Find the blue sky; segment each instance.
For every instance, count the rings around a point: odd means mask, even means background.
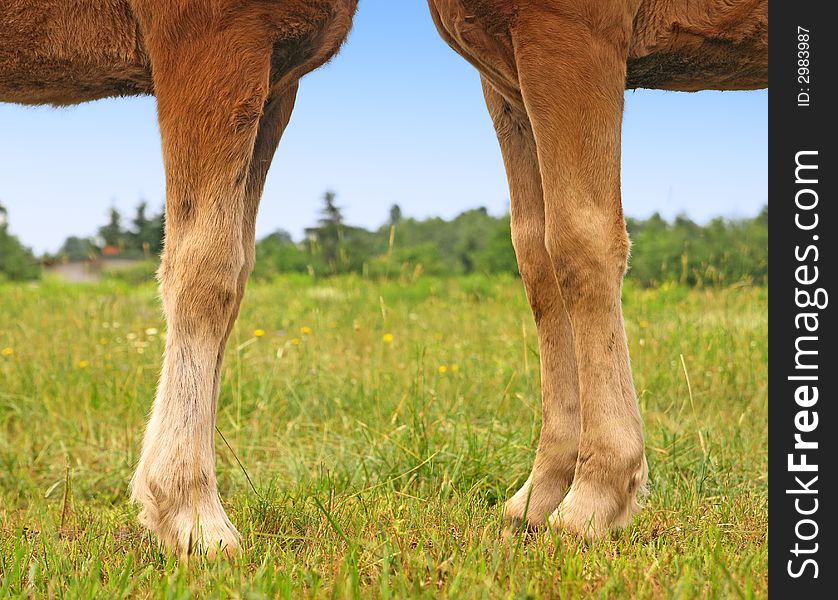
[[[296,108],[269,175],[257,225],[259,237],[282,227],[297,236],[315,220],[324,190],[335,189],[349,223],[374,227],[386,220],[390,204],[399,203],[406,215],[451,217],[468,208],[485,205],[495,215],[507,211],[509,195],[498,146],[483,101],[477,72],[439,40],[423,1],[363,0],[350,39],[339,56],[329,65],[302,80]],[[164,181],[153,97],[102,101],[64,109],[0,105],[0,201],[9,209],[11,230],[39,252],[56,250],[66,236],[93,234],[112,204],[128,214],[142,197],[157,209],[164,201]],[[626,215],[642,217],[658,211],[669,218],[681,212],[702,221],[714,216],[753,216],[767,200],[767,92],[705,92],[694,94],[641,91],[627,93],[624,129],[623,168],[623,199]]]

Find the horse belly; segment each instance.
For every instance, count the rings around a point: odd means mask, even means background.
[[[27,104],[43,104],[66,105],[112,96],[147,94],[153,91],[151,71],[137,24],[127,0],[0,0],[0,101]]]
[[[732,1],[710,0],[676,0],[664,3],[658,0],[645,0],[634,20],[634,33],[628,59],[626,87],[692,91],[707,89],[729,90],[742,89],[758,89],[768,86],[768,25],[767,4],[765,0]]]

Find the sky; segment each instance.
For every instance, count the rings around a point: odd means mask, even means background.
[[[302,79],[296,107],[269,174],[257,224],[258,238],[282,228],[299,237],[305,227],[315,223],[324,191],[334,190],[348,223],[372,228],[386,222],[391,204],[398,203],[406,216],[450,218],[469,208],[483,206],[498,216],[508,210],[509,194],[499,148],[483,99],[477,72],[439,39],[423,1],[362,0],[349,41],[333,62]],[[68,235],[93,235],[113,205],[129,216],[141,198],[155,210],[161,208],[166,194],[153,97],[101,101],[61,109],[0,104],[0,202],[8,208],[10,230],[37,252],[56,251]],[[767,201],[767,91],[692,93],[637,91],[626,94],[623,140],[623,202],[626,215],[643,218],[657,211],[669,218],[682,213],[701,222],[716,216],[741,217],[754,216]]]

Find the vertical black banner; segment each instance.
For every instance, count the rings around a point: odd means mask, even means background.
[[[807,2],[772,2],[770,9],[769,187],[770,191],[770,295],[769,336],[771,352],[769,376],[769,520],[770,524],[769,589],[776,598],[837,598],[838,566],[833,562],[838,541],[835,529],[838,438],[836,383],[838,379],[838,353],[833,302],[838,302],[834,285],[838,263],[835,240],[838,223],[835,208],[835,123],[837,106],[834,79],[838,63],[838,31],[828,15],[835,5],[811,0]]]

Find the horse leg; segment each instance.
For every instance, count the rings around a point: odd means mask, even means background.
[[[605,534],[609,527],[624,526],[638,509],[637,495],[645,486],[647,475],[642,423],[633,385],[621,307],[621,286],[627,263],[629,245],[620,200],[620,135],[628,42],[631,30],[631,16],[628,8],[618,3],[601,3],[580,14],[570,14],[553,5],[536,4],[520,12],[513,34],[522,96],[533,128],[543,186],[545,215],[545,242],[572,328],[579,383],[581,414],[580,440],[573,484],[550,522],[594,539]]]
[[[159,276],[168,332],[162,373],[136,473],[132,481],[132,497],[142,505],[140,520],[169,547],[184,556],[198,549],[213,557],[219,550],[231,556],[238,546],[239,536],[222,507],[217,490],[214,459],[215,377],[220,350],[238,307],[240,281],[247,262],[243,236],[246,214],[246,192],[261,117],[269,92],[271,43],[233,27],[210,26],[191,36],[177,37],[172,31],[182,31],[185,24],[152,22],[148,24],[147,45],[152,62],[167,181],[166,238]]]
[[[494,123],[507,172],[511,198],[511,221],[512,237],[520,272],[536,324],[540,353],[543,421],[536,456],[530,476],[521,488],[505,505],[505,516],[516,523],[525,521],[532,526],[543,525],[548,517],[559,505],[572,481],[576,462],[580,427],[578,385],[571,327],[545,243],[545,219],[542,187],[535,142],[529,119],[520,97],[507,100],[484,77],[483,87],[487,105]]]

